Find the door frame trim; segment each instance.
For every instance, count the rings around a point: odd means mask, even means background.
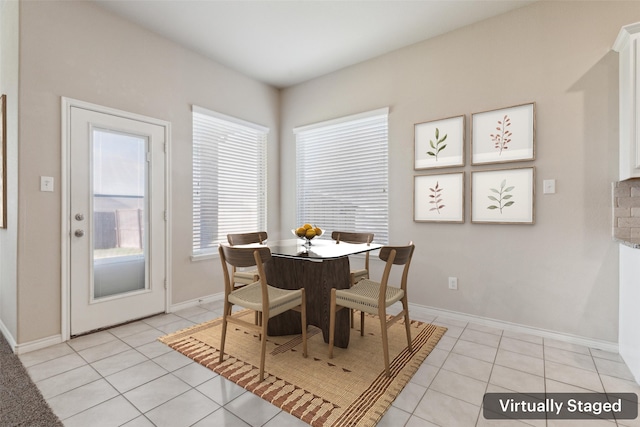
[[[160,126],[164,128],[165,144],[165,160],[164,164],[165,172],[164,192],[165,202],[164,206],[165,216],[165,306],[163,310],[167,311],[171,305],[171,217],[170,213],[171,199],[171,178],[170,174],[171,146],[171,123],[166,121],[66,97],[61,97],[61,184],[61,269],[61,338],[63,342],[69,340],[71,336],[71,291],[70,276],[71,248],[70,241],[71,237],[70,204],[70,156],[71,134],[70,130],[71,108],[76,107],[100,113],[107,114]]]

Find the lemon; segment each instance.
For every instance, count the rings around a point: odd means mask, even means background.
[[[308,229],[307,228],[305,236],[307,239],[311,239],[315,237],[316,235],[316,231],[312,228]]]
[[[320,236],[322,235],[322,231],[319,227],[315,227],[314,229],[315,233],[316,236]]]
[[[307,230],[311,229],[314,227],[310,224],[307,223],[302,226]]]
[[[306,233],[307,230],[304,227],[300,227],[296,229],[296,235],[299,237],[304,237]]]

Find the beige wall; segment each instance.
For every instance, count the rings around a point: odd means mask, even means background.
[[[390,243],[402,244],[411,239],[417,244],[411,274],[410,301],[416,304],[600,340],[617,342],[618,320],[618,246],[611,239],[611,183],[618,178],[618,55],[610,49],[622,25],[640,21],[640,4],[636,2],[541,2],[282,91],[281,165],[294,165],[295,143],[291,128],[389,105],[390,183]],[[413,176],[430,172],[413,170],[413,124],[421,122],[467,114],[467,154],[469,146],[471,113],[531,102],[536,102],[536,161],[471,167],[469,154],[466,167],[446,170],[466,172],[466,224],[413,223]],[[470,224],[469,176],[471,171],[532,164],[536,167],[535,226]],[[282,230],[295,223],[295,168],[286,167],[281,174]],[[543,179],[557,179],[557,195],[542,195]],[[450,291],[447,287],[447,276],[459,277],[459,291]]]
[[[61,267],[61,235],[61,97],[68,97],[169,121],[172,125],[171,173],[172,303],[176,304],[223,291],[216,259],[199,262],[191,262],[191,105],[193,104],[270,127],[269,137],[270,229],[277,230],[279,223],[278,174],[279,94],[277,90],[232,71],[131,24],[88,2],[50,1],[21,2],[20,37],[20,140],[19,237],[18,344],[60,334]],[[55,177],[56,188],[54,193],[39,192],[40,175]]]
[[[17,298],[17,343],[24,343],[60,334],[60,266],[61,178],[60,97],[65,96],[162,119],[172,122],[172,302],[176,304],[222,291],[216,260],[191,263],[191,103],[270,127],[269,148],[269,234],[276,237],[295,223],[295,175],[293,127],[390,105],[390,231],[393,244],[413,239],[418,244],[411,274],[411,302],[605,341],[617,342],[618,294],[617,245],[611,241],[611,183],[617,177],[617,54],[609,50],[622,25],[640,20],[640,5],[636,2],[541,2],[280,92],[216,64],[85,2],[20,2],[20,145],[19,186],[12,203],[20,202],[16,220],[18,248],[17,287],[5,286],[3,271],[0,298],[7,289]],[[457,115],[478,112],[528,102],[537,102],[537,161],[517,164],[537,166],[536,224],[532,226],[471,225],[468,208],[465,225],[413,223],[413,123]],[[41,174],[56,178],[55,193],[38,192]],[[542,179],[557,179],[557,195],[541,195]],[[459,291],[447,290],[447,276],[459,277]],[[482,170],[492,168],[466,166],[455,170]],[[4,268],[5,241],[0,237]]]
[[[7,95],[6,119],[7,179],[6,188],[8,192],[7,217],[7,229],[0,229],[0,329],[6,328],[6,334],[15,339],[18,330],[17,315],[17,246],[18,242],[17,192],[18,163],[17,159],[18,143],[18,80],[19,69],[18,65],[19,51],[19,3],[11,1],[0,0],[0,94]]]

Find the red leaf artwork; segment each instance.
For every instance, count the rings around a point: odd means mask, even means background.
[[[498,125],[496,128],[496,134],[490,134],[491,139],[494,143],[494,147],[499,151],[499,155],[501,155],[502,151],[508,149],[508,145],[511,141],[512,133],[508,128],[511,124],[511,120],[506,114],[502,120],[498,120]]]

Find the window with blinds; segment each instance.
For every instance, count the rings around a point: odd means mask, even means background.
[[[192,115],[193,119],[193,255],[202,255],[215,252],[219,243],[226,242],[228,233],[248,232],[266,230],[266,147],[268,128],[194,106]]]
[[[294,129],[297,147],[297,224],[310,223],[320,227],[329,232],[336,231],[371,232],[375,234],[374,242],[388,244],[388,108],[378,110],[302,127]]]

